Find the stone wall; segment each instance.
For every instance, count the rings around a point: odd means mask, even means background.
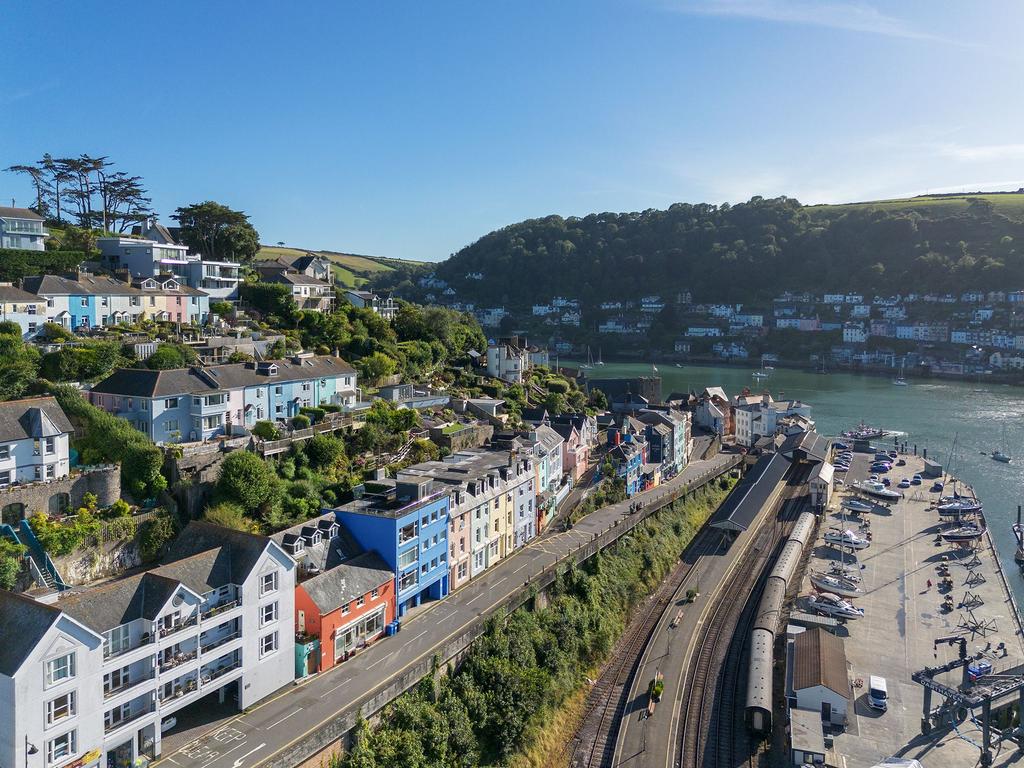
[[[121,497],[120,468],[116,465],[107,465],[87,469],[81,472],[76,472],[65,478],[54,480],[10,486],[0,490],[0,509],[9,510],[3,514],[3,522],[11,524],[15,523],[16,505],[22,505],[24,518],[38,511],[50,513],[74,510],[81,506],[84,495],[89,492],[97,496],[99,506],[104,507],[111,505]]]
[[[451,453],[472,448],[478,448],[482,446],[492,437],[494,430],[493,425],[489,423],[466,424],[464,429],[450,433],[445,433],[443,428],[430,428],[430,440],[440,447],[445,448]]]
[[[74,586],[87,584],[100,579],[121,575],[131,569],[138,568],[142,563],[137,534],[132,540],[126,541],[102,542],[100,546],[79,550],[69,555],[54,559],[54,564],[65,583]]]

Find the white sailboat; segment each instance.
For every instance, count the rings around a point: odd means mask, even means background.
[[[893,384],[899,386],[908,386],[908,383],[904,377],[905,365],[905,357],[901,362],[900,373],[897,378],[893,380]]]
[[[759,380],[767,378],[771,375],[769,372],[765,370],[765,366],[762,360],[761,370],[753,372],[752,377]]]
[[[990,455],[993,460],[1003,463],[1010,463],[1012,459],[1010,455],[1005,452],[1006,443],[1005,430],[1005,424],[1002,430],[1001,446],[994,451]]]
[[[602,356],[601,349],[599,346],[598,358],[596,362],[595,361],[595,365],[599,366],[603,366],[605,364],[602,359]]]
[[[591,369],[594,363],[590,346],[588,344],[587,349],[587,363],[583,364],[581,363],[580,367],[584,369]]]

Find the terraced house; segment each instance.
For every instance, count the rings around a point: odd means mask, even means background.
[[[26,339],[34,337],[39,331],[46,320],[45,315],[45,301],[34,295],[15,287],[10,283],[0,283],[0,320],[17,323],[21,330],[22,337]]]
[[[211,694],[243,710],[294,680],[293,631],[295,563],[276,543],[267,538],[193,521],[176,541],[165,565],[45,603],[23,595],[0,590],[0,749],[1,765],[92,766],[119,768],[159,756],[164,719]]]
[[[353,406],[357,398],[357,373],[351,365],[338,357],[301,354],[285,360],[255,362],[164,370],[124,368],[117,370],[92,388],[88,397],[94,405],[127,420],[137,429],[159,444],[206,440],[228,434],[241,433],[261,420],[284,421],[298,414],[303,407],[315,407],[327,404],[344,408]]]
[[[198,290],[185,285],[172,275],[145,278],[129,283],[106,276],[78,272],[67,276],[47,275],[24,278],[23,288],[45,302],[45,321],[56,323],[70,330],[85,329],[137,322],[143,318],[164,322],[199,325],[205,323],[209,315],[209,296]]]

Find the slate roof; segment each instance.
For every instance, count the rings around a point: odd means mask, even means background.
[[[0,301],[4,302],[19,303],[40,303],[42,300],[37,296],[15,287],[11,285],[0,285]]]
[[[0,441],[9,441],[43,437],[49,437],[64,433],[74,433],[74,427],[55,399],[51,397],[40,397],[4,402],[0,402]]]
[[[147,572],[116,580],[63,597],[56,604],[58,608],[94,631],[101,634],[113,628],[140,618],[155,620],[178,586],[177,580],[152,572]]]
[[[797,691],[818,686],[823,686],[843,696],[849,696],[850,689],[845,651],[842,638],[818,628],[813,628],[798,634],[794,641],[794,662],[793,689]]]
[[[762,455],[738,485],[734,488],[725,501],[712,516],[710,524],[714,528],[737,531],[744,531],[748,529],[770,495],[791,465],[780,453]]]
[[[12,677],[59,618],[61,614],[60,610],[53,606],[44,604],[29,597],[0,589],[0,637],[4,638],[0,645],[0,674]]]
[[[27,291],[40,295],[124,295],[131,296],[142,295],[142,291],[125,282],[103,275],[94,275],[82,273],[75,278],[57,275],[47,275],[27,277],[23,280],[23,286]]]
[[[258,535],[226,528],[203,521],[191,521],[175,540],[168,553],[166,563],[161,569],[169,568],[171,573],[180,573],[196,565],[187,563],[175,565],[175,561],[191,558],[197,554],[217,551],[217,556],[213,561],[217,568],[221,568],[230,583],[239,584],[243,583],[266,549],[269,539]]]
[[[542,424],[535,428],[535,431],[538,441],[546,450],[551,451],[559,447],[563,441],[561,435],[549,426]]]
[[[394,579],[394,573],[376,552],[370,551],[339,564],[331,569],[301,583],[302,587],[318,607],[323,616],[387,583]]]
[[[812,460],[823,461],[827,456],[829,440],[813,430],[804,432],[798,432],[788,436],[779,449],[780,453],[791,454],[795,451],[800,451],[804,453]]]
[[[13,207],[0,206],[0,218],[9,218],[28,219],[42,221],[43,217],[30,209]]]
[[[345,526],[337,521],[334,511],[311,519],[274,534],[270,538],[280,545],[299,562],[315,566],[323,571],[333,568],[344,561],[362,554],[365,552]],[[304,539],[303,551],[294,555],[289,547],[300,538]],[[321,544],[309,545],[309,539],[316,530],[321,531]],[[337,526],[335,535],[331,538],[326,538],[331,526]]]
[[[355,369],[345,361],[331,356],[316,356],[307,358],[267,361],[277,365],[279,371],[274,375],[261,374],[255,363],[239,363],[210,366],[199,369],[187,368],[156,371],[138,368],[119,368],[92,388],[94,392],[124,396],[157,397],[216,391],[266,384],[310,380],[355,373]]]
[[[540,423],[545,421],[550,417],[546,409],[542,407],[532,408],[534,407],[528,407],[521,410],[521,419],[525,422]]]
[[[270,282],[317,286],[330,287],[329,283],[301,272],[284,271],[264,277],[265,281]]]

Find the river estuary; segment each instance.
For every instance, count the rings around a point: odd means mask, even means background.
[[[707,386],[721,385],[731,397],[747,386],[753,391],[769,390],[774,398],[803,399],[812,405],[812,416],[820,432],[831,436],[862,421],[889,430],[905,433],[907,444],[929,449],[927,454],[947,467],[954,436],[958,439],[952,470],[974,487],[985,508],[986,518],[1019,605],[1024,605],[1024,582],[1013,559],[1015,545],[1010,527],[1016,516],[1016,506],[1024,503],[1024,388],[988,383],[912,380],[908,386],[897,386],[886,378],[838,373],[824,375],[798,370],[777,369],[760,382],[751,377],[757,364],[747,367],[683,366],[666,363],[657,365],[664,397],[675,391],[701,390]],[[653,374],[650,364],[607,364],[594,368],[593,377],[629,377]],[[1001,464],[983,454],[999,449],[1015,458],[1011,464]],[[899,468],[894,468],[892,478],[900,479]],[[890,446],[891,437],[876,442]]]

